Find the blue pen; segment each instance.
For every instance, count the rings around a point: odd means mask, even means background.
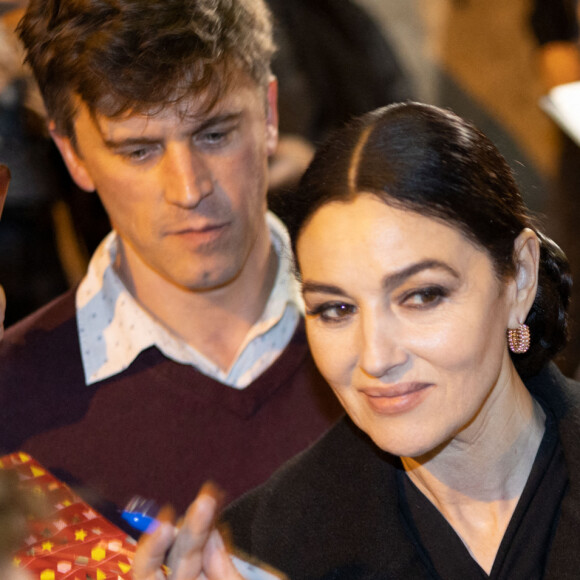
[[[160,509],[157,503],[153,500],[149,500],[138,496],[134,496],[125,507],[121,514],[122,518],[127,522],[135,529],[141,532],[152,531],[152,528],[157,521],[156,519],[159,513]]]

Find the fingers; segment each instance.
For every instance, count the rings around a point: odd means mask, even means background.
[[[243,580],[243,578],[239,573],[233,563],[230,555],[226,548],[221,535],[216,528],[211,533],[207,543],[203,561],[203,566],[209,580]]]
[[[136,553],[133,564],[133,580],[163,580],[164,576],[161,567],[164,563],[165,555],[173,542],[175,529],[171,522],[161,522],[155,531],[151,534],[144,534],[141,538]]]
[[[164,578],[161,567],[165,561],[170,572],[169,579],[174,580],[243,580],[233,563],[222,538],[216,527],[216,521],[221,501],[221,495],[216,488],[208,484],[203,487],[197,498],[189,508],[178,531],[172,522],[160,522],[159,527],[151,534],[145,534],[140,541],[134,561],[133,570],[133,580],[160,580]],[[168,549],[169,554],[166,560]]]
[[[197,498],[188,509],[181,527],[169,555],[167,562],[172,573],[171,580],[187,580],[196,579],[203,573],[204,559],[204,551],[215,528],[215,523],[221,499],[218,491],[212,486],[208,484],[203,487]]]

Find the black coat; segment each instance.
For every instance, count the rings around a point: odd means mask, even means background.
[[[381,451],[348,419],[344,419],[311,448],[292,460],[264,485],[250,493],[228,509],[224,518],[231,527],[235,544],[248,553],[286,573],[292,580],[311,579],[420,579],[437,577],[429,562],[422,560],[407,532],[399,511],[396,472],[401,466],[399,459]],[[580,385],[566,378],[552,365],[525,383],[531,392],[555,416],[569,476],[569,486],[561,507],[561,515],[550,551],[545,579],[561,580],[580,578]]]

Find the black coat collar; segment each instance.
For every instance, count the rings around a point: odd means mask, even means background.
[[[552,411],[558,423],[558,429],[569,478],[569,486],[562,503],[560,519],[557,527],[549,557],[545,576],[546,580],[570,580],[578,578],[580,574],[580,384],[565,378],[554,365],[549,365],[546,369],[525,383],[533,396]]]

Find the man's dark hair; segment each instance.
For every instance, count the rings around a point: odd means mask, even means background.
[[[167,106],[201,94],[210,109],[230,82],[242,72],[260,86],[266,86],[270,73],[270,63],[273,50],[271,15],[262,0],[31,0],[26,13],[19,25],[18,32],[27,52],[27,61],[31,66],[44,99],[49,118],[55,122],[57,132],[74,139],[74,121],[78,96],[92,112],[114,117],[130,112],[153,114]]]

